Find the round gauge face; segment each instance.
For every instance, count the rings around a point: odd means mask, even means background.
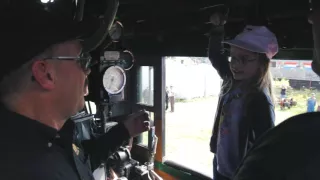
[[[121,67],[117,66],[110,66],[105,72],[103,76],[103,85],[106,91],[111,94],[117,94],[121,92],[124,88],[126,83],[126,76],[124,71]]]

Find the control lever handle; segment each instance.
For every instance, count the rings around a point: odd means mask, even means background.
[[[163,180],[163,178],[162,178],[156,173],[152,170],[149,171],[149,172],[152,177],[153,180]]]
[[[153,127],[155,126],[151,127],[149,133],[148,142],[149,158],[149,163],[153,163],[153,157],[154,157],[156,153],[157,143],[158,142],[158,138],[155,134],[155,127]]]

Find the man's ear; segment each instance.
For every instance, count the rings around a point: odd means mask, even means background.
[[[34,80],[44,89],[46,90],[50,90],[54,89],[55,85],[55,80],[53,71],[54,71],[53,67],[54,66],[47,62],[48,61],[36,60],[32,65],[32,72]]]

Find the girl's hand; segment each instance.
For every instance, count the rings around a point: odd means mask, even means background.
[[[210,16],[210,21],[213,25],[218,26],[222,26],[226,24],[227,20],[226,21],[227,17],[221,13],[218,12],[213,14]]]

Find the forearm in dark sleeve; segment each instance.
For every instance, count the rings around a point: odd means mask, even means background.
[[[256,141],[254,145],[249,151],[239,166],[237,170],[233,179],[231,180],[284,180],[283,175],[286,168],[285,164],[290,156],[286,150],[288,145],[286,141],[280,140],[281,136],[273,131],[269,131],[263,135],[260,139]]]
[[[217,71],[221,78],[224,79],[231,74],[228,63],[227,57],[224,52],[224,48],[222,44],[222,42],[224,38],[224,27],[222,26],[218,27],[215,27],[211,30],[209,39],[208,56],[213,66]]]
[[[242,163],[237,170],[233,179],[231,180],[271,180],[272,178],[268,176],[270,175],[268,171],[264,171],[267,170],[269,168],[274,168],[272,167],[266,167],[267,164],[271,166],[273,165],[271,164],[269,164],[264,161],[267,155],[263,154],[261,154],[258,152],[250,151],[248,155],[245,158]]]
[[[119,123],[119,124],[111,128],[108,132],[101,136],[93,140],[85,141],[82,143],[84,147],[85,151],[102,161],[103,160],[107,160],[108,157],[118,150],[121,145],[123,145],[124,142],[130,138],[130,136],[125,126],[121,123]]]

